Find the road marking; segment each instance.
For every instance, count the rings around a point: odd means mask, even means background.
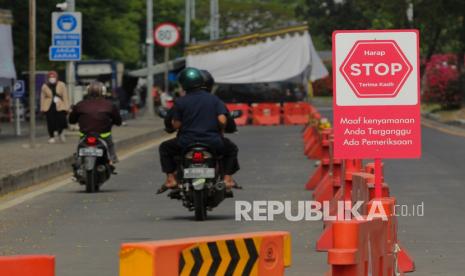
[[[5,210],[16,206],[32,199],[43,194],[50,192],[71,184],[75,185],[76,183],[70,180],[72,173],[66,173],[66,174],[56,177],[52,179],[33,186],[33,187],[28,188],[10,193],[0,197],[0,212]],[[134,149],[122,151],[119,155],[121,161],[131,158],[135,155],[159,145],[159,144],[173,136],[167,135],[156,139],[149,142],[144,143],[138,146]]]

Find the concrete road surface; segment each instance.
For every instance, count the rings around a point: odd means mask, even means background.
[[[246,127],[241,129],[239,134],[231,137],[239,146],[242,169],[237,176],[238,182],[245,187],[245,191],[237,191],[235,199],[229,199],[211,213],[208,222],[194,222],[191,215],[179,202],[168,199],[165,195],[155,197],[154,192],[164,178],[159,172],[158,154],[155,147],[141,152],[125,160],[118,165],[119,174],[103,187],[103,192],[98,194],[85,194],[77,184],[68,184],[0,212],[0,254],[15,254],[44,253],[57,255],[57,276],[110,276],[118,275],[118,252],[120,243],[131,241],[141,241],[203,235],[269,230],[287,230],[293,234],[293,264],[286,275],[322,275],[326,270],[326,254],[313,251],[315,241],[322,229],[322,222],[289,222],[281,218],[273,222],[238,222],[234,220],[234,200],[294,200],[310,200],[310,193],[303,190],[304,183],[313,170],[313,162],[303,157],[300,127],[282,127]],[[416,261],[418,272],[413,275],[463,275],[465,264],[462,260],[465,255],[463,230],[465,226],[463,211],[465,207],[465,139],[441,133],[431,129],[424,129],[424,154],[422,160],[386,161],[386,179],[399,202],[410,206],[424,202],[424,217],[400,217],[399,236]]]

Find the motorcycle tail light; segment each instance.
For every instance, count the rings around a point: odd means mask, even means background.
[[[95,137],[90,136],[86,138],[86,144],[90,146],[95,146],[97,143],[97,138]]]
[[[202,152],[194,152],[193,156],[192,157],[193,162],[196,163],[200,163],[204,161],[204,156]]]

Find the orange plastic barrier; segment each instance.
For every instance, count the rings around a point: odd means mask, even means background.
[[[313,192],[313,199],[321,203],[324,201],[330,201],[334,196],[337,192],[341,186],[342,177],[342,164],[341,160],[337,159],[329,159],[329,168],[328,172],[324,178],[318,183]]]
[[[375,198],[374,178],[374,174],[366,173],[354,173],[352,177],[352,202],[361,201],[366,203]],[[384,181],[382,184],[382,197],[389,197],[390,195],[389,187]],[[365,207],[362,207],[362,210],[365,210]]]
[[[387,221],[384,221],[379,218],[376,218],[371,221],[366,220],[360,221],[356,220],[346,221],[338,221],[333,223],[333,248],[329,249],[328,254],[328,262],[331,266],[330,271],[330,275],[339,276],[393,275],[393,271],[388,260],[386,245],[383,241],[387,238]]]
[[[283,104],[283,112],[284,124],[287,125],[294,125],[307,124],[309,121],[309,115],[311,114],[312,110],[311,106],[309,103],[301,102],[292,103],[288,102]]]
[[[317,146],[318,142],[320,139],[320,134],[318,126],[319,126],[319,120],[321,119],[321,115],[316,111],[312,111],[312,112],[309,116],[309,121],[307,125],[306,125],[303,133],[304,145],[304,152],[306,156],[310,156],[309,155],[312,149],[316,146]],[[313,107],[310,108],[314,109]]]
[[[325,176],[326,178],[330,167],[330,154],[329,150],[330,142],[329,138],[332,132],[331,128],[321,132],[321,139],[323,139],[316,144],[311,151],[310,157],[320,159],[320,163],[318,167],[314,173],[310,177],[305,186],[306,190],[314,190],[321,182],[326,181]]]
[[[55,276],[55,257],[46,255],[28,255],[26,256],[6,256],[0,257],[0,275],[5,276]]]
[[[253,125],[279,125],[281,121],[281,108],[279,103],[253,103],[252,106],[252,121]]]
[[[311,159],[322,159],[329,158],[329,147],[330,143],[329,141],[330,135],[334,134],[333,133],[333,131],[330,127],[330,129],[325,129],[320,131],[320,135],[319,138],[320,138],[315,146],[308,152],[307,156]]]
[[[344,171],[343,188],[339,188],[332,199],[330,200],[329,205],[330,210],[329,211],[330,216],[334,216],[337,214],[338,202],[342,201],[347,202],[351,202],[352,181],[352,177],[353,173],[360,172],[362,169],[362,160],[354,159],[356,160],[344,160],[344,165],[343,167]],[[324,221],[324,229],[317,241],[316,246],[316,251],[326,251],[332,247],[332,221]],[[337,183],[335,182],[335,186],[337,187]],[[350,204],[348,207],[351,208]]]
[[[233,103],[229,103],[231,104],[226,104],[228,110],[231,111],[237,110],[241,110],[243,113],[241,117],[235,119],[236,125],[241,126],[247,125],[250,117],[250,106],[249,108],[248,104],[240,103],[235,104]]]
[[[251,233],[201,237],[160,241],[122,244],[120,254],[120,276],[153,276],[182,275],[250,275],[279,276],[284,275],[284,268],[291,266],[291,247],[290,234],[286,232],[258,232]]]

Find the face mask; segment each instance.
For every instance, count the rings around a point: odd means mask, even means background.
[[[56,78],[49,78],[49,83],[54,84],[58,81],[57,80]]]

